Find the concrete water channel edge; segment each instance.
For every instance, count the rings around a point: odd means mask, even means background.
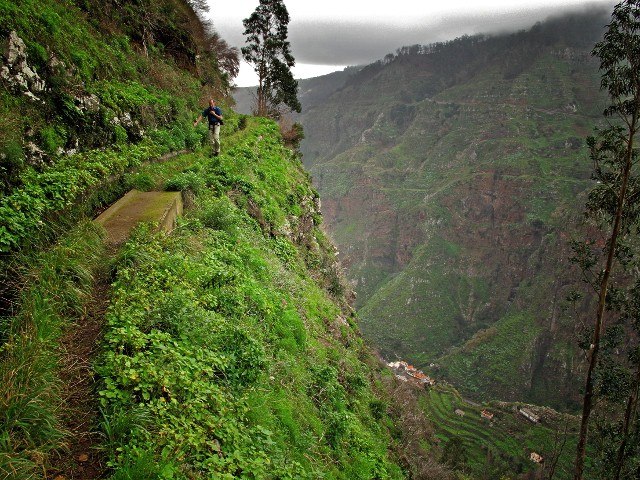
[[[183,201],[181,192],[154,191],[144,192],[135,189],[130,191],[98,216],[94,221],[104,227],[107,235],[105,240],[112,245],[117,245],[126,241],[132,229],[141,222],[157,222],[160,229],[168,233],[175,228],[177,219],[183,213]]]

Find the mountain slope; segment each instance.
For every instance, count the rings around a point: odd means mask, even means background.
[[[563,314],[563,297],[575,277],[569,272],[567,240],[573,234],[568,227],[581,207],[581,195],[590,181],[583,139],[599,121],[604,98],[599,94],[599,74],[589,52],[607,20],[602,11],[550,20],[517,34],[494,37],[464,37],[444,44],[403,48],[394,56],[362,69],[323,101],[310,105],[301,120],[305,126],[304,159],[323,198],[323,213],[356,290],[362,329],[386,357],[400,356],[422,366],[438,362],[442,374],[464,391],[480,398],[522,399],[560,406],[571,405],[577,393],[575,379],[580,377],[580,363],[575,355],[572,321]]]
[[[86,1],[55,0],[0,2],[3,63],[0,70],[0,359],[0,477],[15,479],[51,478],[174,479],[211,478],[454,478],[448,468],[437,463],[438,451],[429,422],[419,413],[417,388],[398,383],[362,341],[335,258],[335,248],[320,229],[319,199],[297,153],[286,148],[275,122],[241,116],[224,106],[223,155],[212,159],[205,125],[192,126],[204,99],[213,97],[225,106],[229,76],[217,67],[223,44],[202,24],[193,8],[204,3],[187,0]],[[130,188],[181,191],[188,209],[171,235],[156,232],[153,224],[142,224],[120,250],[104,244],[104,232],[90,219]]]

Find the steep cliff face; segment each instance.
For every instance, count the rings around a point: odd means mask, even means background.
[[[0,329],[0,418],[0,478],[320,478],[453,478],[447,467],[436,464],[439,453],[431,426],[421,414],[417,396],[423,390],[396,382],[361,339],[332,244],[320,228],[319,198],[297,152],[285,147],[277,125],[270,120],[247,118],[224,107],[223,155],[212,157],[205,125],[193,126],[203,97],[224,100],[229,78],[215,66],[225,44],[209,34],[193,9],[206,3],[178,0],[121,2],[117,1],[0,0],[0,54]],[[104,246],[104,230],[89,219],[132,187],[141,190],[181,190],[187,207],[169,234],[157,232],[154,223],[144,223]],[[153,208],[128,205],[158,220],[157,202]]]
[[[304,159],[321,194],[324,216],[357,292],[363,330],[387,357],[400,356],[422,366],[438,362],[441,374],[477,397],[525,398],[560,405],[572,404],[575,371],[580,368],[573,344],[573,329],[561,300],[575,277],[569,272],[567,239],[575,234],[571,226],[581,210],[590,169],[583,138],[599,120],[604,97],[600,96],[598,67],[588,54],[605,23],[605,16],[591,14],[583,17],[551,21],[511,36],[492,38],[462,38],[444,45],[401,50],[394,59],[364,68],[324,101],[309,106],[305,117]],[[545,391],[547,382],[556,382],[561,388]]]
[[[363,176],[360,182],[351,188],[348,195],[338,199],[330,198],[322,202],[323,215],[327,220],[329,231],[334,232],[340,238],[340,242],[346,249],[341,252],[345,267],[364,266],[369,263],[382,266],[387,272],[398,272],[406,266],[411,258],[410,253],[423,240],[423,232],[417,223],[412,222],[413,218],[402,218],[402,213],[395,208],[390,198],[385,193],[379,180]],[[361,223],[354,219],[344,233],[342,229],[345,215],[351,212],[362,212]],[[360,278],[354,277],[355,285],[361,288],[369,288],[370,278]]]

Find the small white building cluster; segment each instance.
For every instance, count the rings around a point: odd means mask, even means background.
[[[540,417],[529,410],[524,408],[518,408],[518,413],[534,424],[536,424],[540,422]]]
[[[386,365],[395,372],[397,378],[402,381],[410,381],[421,384],[435,385],[435,381],[413,366],[404,361],[398,361],[394,362],[390,362]]]
[[[543,457],[539,454],[535,452],[531,452],[530,456],[530,460],[541,465],[544,461]]]

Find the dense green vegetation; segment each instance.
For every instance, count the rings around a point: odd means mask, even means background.
[[[377,376],[378,363],[357,334],[351,309],[345,304],[333,248],[316,227],[320,219],[313,191],[296,155],[280,145],[276,125],[262,122],[226,139],[228,154],[212,161],[202,153],[180,156],[168,162],[143,164],[126,177],[153,187],[161,182],[171,188],[178,186],[194,194],[194,206],[170,237],[156,232],[148,225],[142,225],[112,263],[108,260],[97,228],[86,222],[60,238],[49,254],[31,254],[27,270],[25,258],[15,257],[18,281],[30,281],[30,287],[22,291],[17,315],[4,318],[2,365],[6,423],[0,467],[14,478],[29,478],[38,469],[49,468],[49,455],[60,451],[69,438],[63,427],[60,392],[63,386],[56,374],[60,359],[59,341],[70,320],[81,321],[94,283],[108,263],[113,285],[105,320],[103,352],[98,360],[101,447],[113,478],[186,478],[214,476],[218,478],[404,478],[405,472],[390,460],[389,449],[399,455],[404,433],[396,430],[401,412],[395,408],[389,381]],[[446,470],[434,464],[431,471],[446,479]]]
[[[17,56],[2,84],[0,118],[0,190],[3,213],[0,222],[0,250],[6,251],[18,246],[26,236],[32,235],[33,218],[66,207],[91,187],[113,174],[119,175],[127,167],[171,150],[191,148],[200,143],[203,132],[195,134],[189,126],[200,98],[212,95],[224,98],[229,89],[228,78],[219,68],[210,69],[209,77],[199,79],[191,74],[197,72],[198,64],[188,61],[189,56],[216,64],[219,52],[215,52],[215,32],[209,33],[188,4],[178,0],[155,2],[157,8],[174,13],[151,18],[151,10],[145,18],[151,24],[144,29],[153,41],[141,45],[133,34],[135,26],[119,30],[111,22],[127,12],[119,9],[118,2],[77,2],[81,8],[92,10],[89,17],[72,2],[47,0],[41,1],[0,2],[0,36],[24,41],[25,51],[4,41],[2,54]],[[180,50],[173,41],[166,49],[159,32],[176,37],[188,35],[192,40]],[[100,151],[105,148],[125,150],[116,160],[117,153]],[[37,81],[27,78],[29,72],[37,74]]]
[[[115,281],[107,317],[106,348],[98,369],[105,383],[100,393],[106,416],[104,423],[111,436],[110,462],[117,467],[114,478],[138,478],[142,471],[165,477],[191,475],[224,478],[317,478],[321,473],[331,478],[401,478],[401,470],[388,461],[385,416],[375,419],[370,410],[379,402],[371,392],[373,359],[367,351],[349,323],[351,315],[329,298],[317,283],[334,292],[338,284],[330,246],[317,229],[303,230],[305,216],[314,215],[313,196],[298,161],[283,149],[271,124],[252,130],[219,161],[201,159],[180,176],[195,171],[206,184],[196,197],[196,206],[169,238],[141,228],[122,250],[114,267]],[[325,272],[320,278],[310,276],[314,271]]]
[[[105,270],[106,262],[100,232],[87,221],[99,207],[126,191],[129,183],[122,173],[133,174],[133,168],[171,151],[200,146],[205,133],[188,128],[191,109],[202,95],[219,95],[226,89],[223,75],[218,71],[218,83],[202,89],[200,81],[186,71],[175,67],[177,56],[163,54],[161,42],[154,42],[142,53],[139,44],[109,23],[106,9],[93,10],[94,5],[114,9],[118,2],[24,1],[14,2],[0,1],[0,30],[4,72],[0,87],[0,247],[0,374],[2,389],[0,443],[0,470],[5,478],[31,478],[44,473],[51,461],[63,453],[70,438],[65,422],[74,414],[64,400],[69,396],[64,340],[75,322],[83,321],[92,303],[95,280]],[[196,38],[207,37],[201,24],[197,33],[183,28]],[[181,8],[183,16],[198,19],[191,8]],[[87,15],[76,6],[92,10],[93,15]],[[169,26],[158,20],[155,29]],[[165,6],[182,2],[159,2]],[[202,57],[213,61],[211,53]]]
[[[58,374],[61,360],[60,339],[71,323],[78,320],[84,313],[90,300],[94,276],[104,255],[104,248],[99,230],[87,221],[74,228],[50,250],[13,258],[12,282],[3,288],[3,303],[7,301],[7,286],[19,292],[14,300],[13,315],[3,310],[0,326],[0,388],[2,399],[0,410],[2,421],[0,428],[0,474],[5,478],[32,478],[44,469],[50,456],[64,447],[66,434],[62,418],[62,382]]]
[[[5,59],[20,54],[29,71],[10,65],[9,75],[0,82],[0,251],[0,396],[0,475],[4,478],[231,478],[452,478],[448,469],[437,464],[430,428],[419,415],[416,391],[399,388],[360,338],[333,246],[321,230],[318,196],[295,151],[286,148],[275,123],[238,117],[229,107],[228,74],[234,71],[234,52],[196,15],[203,2],[28,1],[0,2],[0,31]],[[130,188],[180,190],[188,209],[171,236],[156,232],[154,225],[141,225],[122,248],[105,247],[101,230],[89,219]],[[218,98],[225,114],[222,157],[209,159],[205,127],[191,127],[204,98]],[[28,71],[38,74],[25,84],[17,81]]]
[[[199,17],[204,1],[0,0],[0,32],[7,71],[0,84],[0,477],[15,479],[68,477],[126,479],[256,478],[399,479],[527,478],[537,473],[527,454],[539,450],[562,479],[567,467],[566,449],[573,448],[573,419],[544,409],[544,425],[528,425],[505,403],[486,404],[497,415],[488,430],[479,409],[445,386],[429,390],[396,380],[362,340],[334,247],[320,227],[319,196],[294,149],[304,133],[295,125],[282,136],[273,122],[236,115],[230,108],[229,79],[237,69],[238,55]],[[516,35],[519,51],[533,53],[527,63],[515,54],[494,68],[459,70],[474,47],[483,47],[483,62],[495,58],[494,41],[473,37],[431,47],[431,58],[407,48],[385,60],[393,65],[445,66],[442,75],[400,90],[383,62],[351,73],[337,83],[349,94],[380,74],[386,87],[376,98],[388,102],[388,117],[379,117],[373,105],[361,118],[373,121],[355,135],[361,143],[315,171],[331,199],[355,193],[387,211],[406,212],[379,225],[414,262],[401,274],[393,260],[357,265],[364,293],[386,292],[368,303],[363,327],[368,328],[374,313],[384,320],[380,335],[396,335],[388,354],[415,348],[417,361],[444,363],[437,374],[461,383],[478,398],[491,399],[491,390],[515,399],[529,385],[529,397],[553,402],[552,379],[535,373],[524,380],[518,373],[544,371],[539,358],[570,363],[572,345],[544,337],[548,324],[536,316],[543,299],[524,296],[556,282],[551,274],[515,283],[485,312],[498,282],[479,273],[472,254],[454,224],[461,214],[473,220],[482,234],[492,222],[471,207],[490,184],[512,184],[537,194],[520,201],[534,246],[516,253],[530,267],[538,266],[545,249],[558,243],[568,197],[582,191],[581,168],[574,160],[581,134],[593,109],[567,123],[557,103],[589,96],[589,64],[557,62],[563,52],[543,50],[525,34]],[[90,219],[130,188],[181,191],[187,208],[172,234],[159,233],[153,224],[141,224],[123,246],[104,246],[104,233]],[[191,127],[204,101],[212,96],[223,106],[223,156],[210,159],[205,127]],[[367,237],[370,226],[364,217],[335,231],[337,240]],[[405,242],[403,224],[417,222],[428,240],[419,246]],[[427,316],[431,334],[396,321],[404,314]],[[518,233],[519,219],[505,214],[501,242]],[[456,200],[472,180],[483,187],[461,205]],[[367,171],[378,194],[372,197],[355,178]],[[447,151],[460,159],[492,159],[484,166],[452,163]],[[499,126],[499,132],[468,123],[474,115]],[[535,37],[558,30],[542,24],[529,32]],[[375,237],[368,246],[379,253],[386,240]],[[526,93],[533,90],[539,103],[525,104]],[[473,77],[481,87],[476,89],[461,81]],[[452,64],[442,63],[454,51],[460,53]],[[562,319],[552,315],[551,326],[562,325]],[[525,309],[521,298],[535,298]],[[464,407],[465,418],[451,413]],[[428,162],[420,152],[434,151]],[[12,54],[25,57],[11,65]]]

